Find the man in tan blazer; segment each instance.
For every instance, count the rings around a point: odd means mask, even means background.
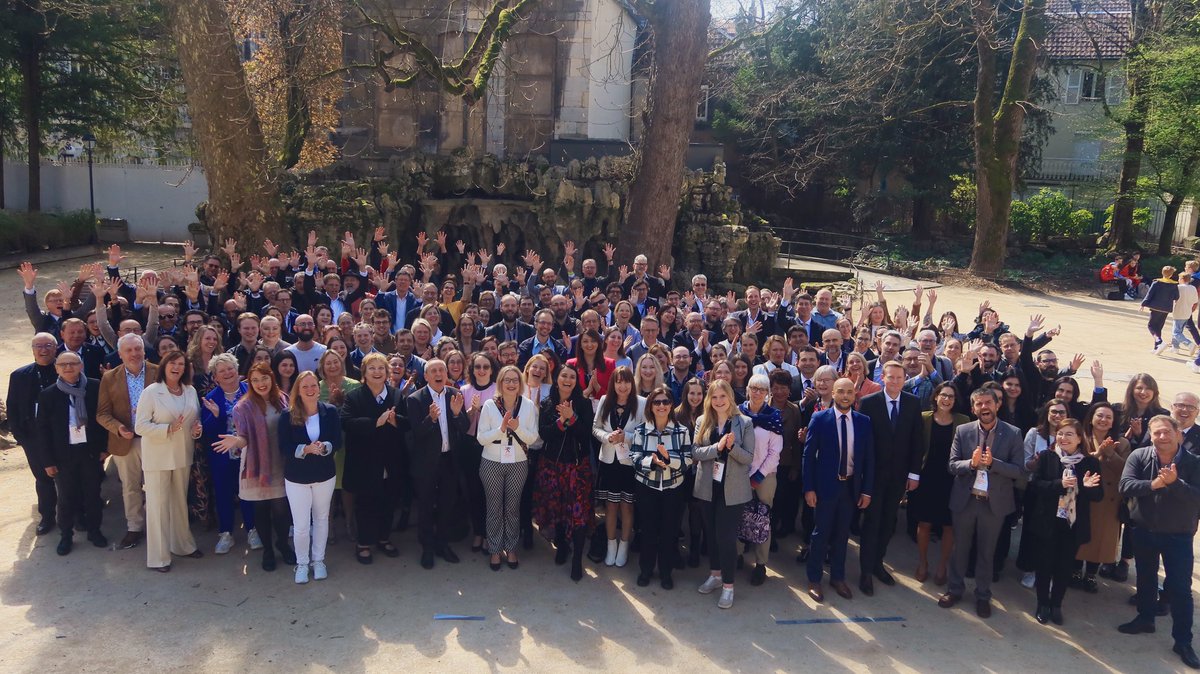
[[[137,403],[144,388],[155,380],[157,367],[146,361],[144,344],[140,336],[126,333],[118,342],[118,351],[123,367],[109,369],[101,378],[97,420],[109,433],[108,451],[115,461],[122,486],[122,494],[128,531],[118,545],[121,550],[135,547],[145,534],[145,509],[140,438],[133,432]]]

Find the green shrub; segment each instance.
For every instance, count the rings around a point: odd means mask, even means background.
[[[96,239],[96,227],[89,210],[82,210],[59,214],[12,212],[8,211],[0,212],[0,253],[25,252],[93,243]]]
[[[1075,209],[1072,200],[1061,192],[1043,187],[1038,193],[1025,200],[1012,202],[1010,217],[1011,230],[1021,243],[1044,242],[1054,237],[1064,237],[1075,238],[1087,234],[1092,227],[1093,217],[1092,213],[1084,209]]]

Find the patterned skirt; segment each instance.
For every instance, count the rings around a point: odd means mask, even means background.
[[[633,466],[621,464],[618,460],[610,464],[601,462],[597,463],[598,476],[595,497],[600,502],[635,504],[636,481]]]
[[[534,518],[543,536],[552,541],[559,526],[563,527],[568,538],[577,530],[588,530],[593,523],[592,482],[589,465],[585,462],[575,463],[560,463],[543,458],[539,463],[537,475],[537,486],[534,497]]]

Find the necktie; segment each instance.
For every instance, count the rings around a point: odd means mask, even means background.
[[[849,450],[848,449],[848,436],[847,415],[839,414],[840,422],[840,434],[839,477],[846,478],[849,470],[848,463]]]
[[[894,430],[897,424],[898,414],[898,400],[891,400],[890,403],[891,403],[890,418],[891,425]]]
[[[803,389],[808,390],[806,389],[811,388],[812,384],[811,380],[807,379],[803,379]]]

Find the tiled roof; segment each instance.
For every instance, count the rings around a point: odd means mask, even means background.
[[[1051,60],[1096,59],[1098,49],[1102,58],[1115,60],[1123,57],[1128,49],[1129,3],[1123,0],[1050,0],[1047,9],[1048,30],[1045,50]]]

